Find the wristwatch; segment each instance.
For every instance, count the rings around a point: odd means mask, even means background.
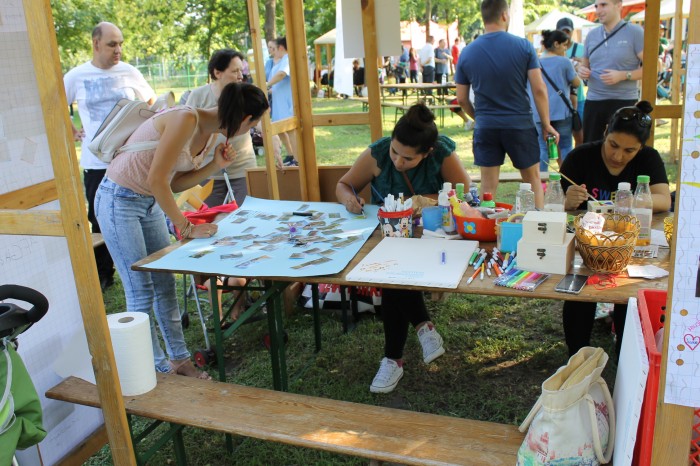
[[[632,79],[632,74],[629,70],[627,73],[626,71],[626,80],[628,80],[628,81]]]

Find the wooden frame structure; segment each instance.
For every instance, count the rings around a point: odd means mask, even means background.
[[[42,77],[38,82],[40,96],[55,179],[44,183],[0,196],[0,234],[18,235],[61,236],[66,238],[76,280],[82,284],[77,291],[105,419],[106,429],[115,465],[132,465],[136,463],[119,382],[93,255],[92,245],[80,181],[78,164],[70,129],[51,8],[48,0],[23,0],[29,38],[36,75]],[[285,21],[289,47],[295,117],[271,124],[267,114],[263,119],[265,147],[271,147],[271,134],[294,129],[297,135],[299,151],[301,192],[304,200],[317,201],[320,195],[313,129],[317,126],[351,125],[370,124],[372,141],[382,136],[382,125],[378,76],[375,72],[366,74],[369,100],[378,104],[371,105],[368,113],[312,115],[306,49],[306,39],[302,0],[284,0]],[[652,464],[684,464],[687,460],[693,409],[663,403],[663,383],[658,404]],[[649,28],[645,37],[645,63],[655,64],[645,68],[642,89],[642,97],[655,101],[657,28]],[[374,16],[375,0],[361,0],[366,63],[377,63],[376,25]],[[258,7],[256,0],[247,0],[258,85],[264,75]],[[689,43],[700,43],[700,6],[694,2],[691,8]],[[269,157],[267,163],[269,191],[274,199],[279,197],[274,161]],[[659,106],[655,112],[656,117],[681,118],[683,105]],[[649,0],[647,7],[647,22],[658,24],[659,0]],[[56,199],[60,200],[60,211],[27,211],[33,207]],[[665,347],[661,379],[666,378]]]

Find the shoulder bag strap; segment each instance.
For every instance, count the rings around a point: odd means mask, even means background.
[[[576,56],[576,54],[577,48],[579,44],[576,42],[574,42],[573,46],[572,55],[571,53],[571,58],[575,58]]]
[[[603,45],[616,34],[628,24],[627,22],[623,22],[622,26],[621,26],[610,34],[611,35],[605,36],[603,41],[602,41],[598,44],[590,51],[588,55],[588,56],[590,60],[591,55],[600,47]]]
[[[570,101],[564,94],[554,83],[541,65],[540,68],[544,76],[560,97],[564,102],[568,109],[573,116],[574,110]]]
[[[412,196],[416,195],[412,185],[407,175],[403,170],[401,173],[405,182],[408,187],[410,191]]]
[[[598,426],[595,402],[590,394],[585,394],[585,398],[588,405],[592,432],[593,446],[596,457],[601,464],[608,464],[612,458],[612,454],[615,441],[616,420],[615,415],[614,403],[606,383],[601,377],[596,383],[600,386],[603,393],[605,403],[607,404],[609,423],[608,447],[604,453],[602,449],[602,441],[600,437],[600,433]]]

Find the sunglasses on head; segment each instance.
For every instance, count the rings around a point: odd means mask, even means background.
[[[652,123],[652,118],[647,114],[643,112],[636,107],[625,107],[620,109],[615,113],[614,117],[620,119],[624,121],[628,121],[635,120],[642,127],[650,127]]]

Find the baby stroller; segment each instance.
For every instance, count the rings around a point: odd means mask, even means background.
[[[14,340],[22,333],[43,317],[48,309],[48,302],[42,294],[32,289],[16,285],[2,285],[0,289],[0,464],[9,464],[13,462],[14,452],[18,449],[24,449],[39,443],[46,435],[42,422],[42,410],[39,398],[29,375],[21,359],[15,350]],[[10,299],[27,302],[33,306],[27,311],[17,305],[1,302]]]

